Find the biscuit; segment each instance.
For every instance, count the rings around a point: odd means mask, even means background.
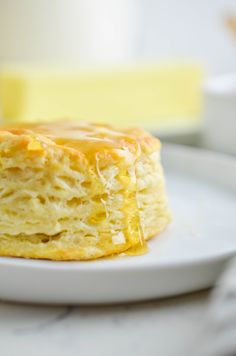
[[[0,132],[0,255],[30,258],[38,258],[56,260],[87,260],[120,253],[136,246],[142,246],[146,240],[160,233],[171,220],[166,196],[163,172],[160,161],[160,141],[140,129],[117,130],[110,126],[72,121],[47,124],[32,124],[15,127],[1,127]]]

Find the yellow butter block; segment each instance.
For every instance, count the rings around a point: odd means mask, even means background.
[[[111,122],[120,125],[139,125],[149,127],[159,127],[166,123],[181,119],[196,120],[201,109],[201,87],[203,75],[201,66],[194,64],[169,64],[153,67],[143,67],[130,69],[99,71],[74,71],[18,68],[12,69],[1,69],[0,74],[0,97],[3,117],[7,121],[22,121],[51,120],[61,118],[74,118],[92,121]]]

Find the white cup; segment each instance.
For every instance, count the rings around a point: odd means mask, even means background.
[[[225,153],[236,155],[236,72],[231,74],[223,75],[208,79],[204,87],[204,129],[205,127],[204,136],[204,146],[210,149]]]
[[[0,0],[0,63],[19,62],[46,64],[81,65],[89,66],[98,65],[114,65],[133,60],[135,54],[138,16],[138,2],[134,0],[14,0]]]

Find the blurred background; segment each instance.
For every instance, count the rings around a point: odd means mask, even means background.
[[[112,123],[116,125],[142,126],[159,135],[163,140],[204,146],[236,155],[235,131],[236,127],[236,15],[236,0],[164,0],[0,0],[0,101],[1,117],[4,122],[34,121],[39,120],[46,121],[63,118],[69,118]]]

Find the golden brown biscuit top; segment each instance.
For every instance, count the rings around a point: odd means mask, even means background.
[[[63,122],[56,122],[45,124],[24,124],[12,126],[5,126],[0,129],[0,140],[5,138],[10,135],[22,136],[24,143],[26,138],[28,138],[27,148],[32,151],[39,151],[44,149],[45,145],[51,144],[82,153],[92,155],[102,151],[108,151],[115,154],[122,154],[121,150],[127,149],[125,150],[132,153],[136,156],[139,155],[140,151],[149,152],[160,149],[160,141],[141,129],[116,129],[111,126],[81,122],[69,121],[65,121]]]

